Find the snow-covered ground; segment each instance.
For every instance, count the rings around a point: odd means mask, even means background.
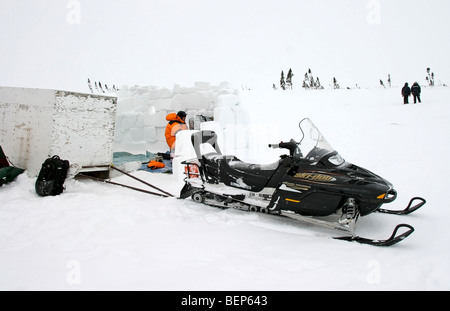
[[[387,89],[368,89],[308,91],[246,91],[241,93],[241,105],[250,113],[251,123],[242,126],[251,133],[250,150],[237,150],[243,161],[274,162],[278,157],[267,148],[267,144],[300,137],[298,122],[308,116],[331,144],[348,161],[369,169],[392,182],[399,193],[397,200],[387,207],[397,209],[405,207],[411,197],[422,196],[429,202],[415,214],[407,216],[395,216],[376,214],[360,219],[358,235],[387,239],[396,225],[403,222],[413,225],[416,230],[408,239],[390,248],[381,248],[334,240],[328,237],[342,235],[336,232],[287,219],[232,210],[222,210],[184,200],[161,198],[115,186],[77,178],[66,181],[66,191],[59,197],[38,197],[33,189],[35,180],[22,173],[15,182],[0,187],[0,290],[268,290],[281,291],[304,290],[450,290],[450,251],[447,239],[450,233],[447,195],[450,171],[447,159],[450,152],[449,136],[450,130],[450,88],[423,88],[423,104],[403,106],[399,88]],[[137,171],[134,175],[177,195],[182,185],[171,176]],[[148,188],[124,175],[113,178],[116,182]]]

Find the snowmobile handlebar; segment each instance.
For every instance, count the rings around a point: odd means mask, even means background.
[[[278,144],[269,144],[269,148],[278,149],[278,148],[283,149],[288,149],[290,152],[290,154],[292,157],[297,147],[297,143],[293,140],[289,141],[291,142],[281,142]]]

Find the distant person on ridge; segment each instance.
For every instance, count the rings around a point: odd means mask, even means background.
[[[170,122],[166,125],[165,136],[168,145],[170,149],[171,154],[172,158],[175,151],[176,139],[176,134],[180,131],[185,130],[189,129],[188,128],[185,122],[187,114],[183,111],[179,111],[177,114],[173,113],[167,115],[166,120]]]
[[[421,88],[419,84],[416,82],[412,85],[411,90],[411,92],[414,98],[414,104],[416,104],[417,99],[421,104],[421,100],[420,96],[421,92]]]
[[[409,102],[409,97],[411,94],[411,90],[408,84],[409,83],[405,83],[405,86],[403,87],[401,92],[404,99],[404,104],[408,104]]]

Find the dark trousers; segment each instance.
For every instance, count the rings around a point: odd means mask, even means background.
[[[409,96],[403,96],[404,98],[404,104],[408,104],[409,102]]]
[[[415,104],[418,98],[419,103],[421,103],[420,95],[413,94],[414,100],[414,102]]]

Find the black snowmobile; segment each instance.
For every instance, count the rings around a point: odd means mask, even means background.
[[[278,161],[272,164],[264,165],[244,163],[234,156],[223,156],[217,143],[217,135],[211,131],[202,131],[194,133],[191,138],[197,158],[183,162],[186,167],[186,182],[180,194],[180,198],[185,199],[191,197],[193,201],[223,208],[235,208],[247,211],[279,215],[324,226],[344,232],[349,235],[335,239],[351,241],[379,246],[388,246],[398,243],[410,235],[415,230],[412,226],[404,224],[398,225],[388,240],[378,240],[363,238],[355,235],[355,228],[358,218],[376,212],[400,215],[411,214],[427,202],[422,198],[413,198],[405,210],[397,211],[382,209],[383,204],[393,202],[397,196],[392,184],[381,177],[363,168],[347,162],[330,146],[316,127],[309,119],[304,119],[298,124],[303,135],[300,142],[292,141],[268,145],[272,148],[281,148],[289,150],[289,155],[282,155]],[[207,148],[214,152],[205,153]]]

